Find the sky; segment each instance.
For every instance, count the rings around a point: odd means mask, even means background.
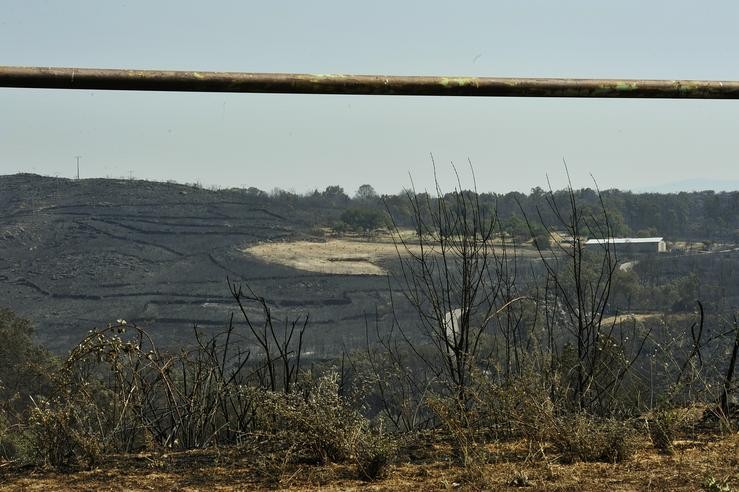
[[[452,164],[459,170],[463,187],[471,187],[471,161],[479,191],[527,191],[536,186],[564,186],[566,161],[574,185],[643,190],[678,181],[688,186],[700,179],[732,186],[739,183],[739,101],[629,100],[165,93],[0,89],[0,174],[26,172],[72,178],[76,173],[75,156],[80,156],[80,177],[125,177],[200,183],[205,186],[279,188],[303,193],[338,183],[350,194],[366,182],[382,193],[395,193],[414,184],[418,190],[433,188],[432,154],[443,190],[456,186]],[[537,77],[701,79],[739,80],[739,2],[731,1],[484,1],[208,1],[0,0],[0,65],[278,72]]]

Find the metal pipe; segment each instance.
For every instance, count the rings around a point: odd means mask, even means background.
[[[739,81],[607,79],[461,77],[265,73],[182,71],[0,66],[0,87],[59,89],[158,91],[260,93],[382,95],[425,96],[526,97],[624,98],[729,99],[739,99]]]

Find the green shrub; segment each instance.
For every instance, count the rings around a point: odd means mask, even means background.
[[[635,432],[628,422],[609,418],[599,418],[582,411],[571,410],[565,398],[555,400],[548,395],[548,391],[540,376],[533,373],[525,373],[504,386],[489,385],[479,392],[487,407],[495,406],[495,414],[488,417],[495,421],[508,421],[510,435],[522,437],[535,444],[535,448],[543,449],[547,442],[551,444],[560,455],[563,462],[582,461],[620,462],[632,457],[636,446]]]
[[[713,477],[709,477],[704,480],[701,486],[702,490],[706,492],[731,492],[734,490],[727,482],[727,480],[720,481]]]
[[[650,437],[653,444],[660,453],[669,455],[673,454],[674,450],[673,444],[678,426],[678,418],[675,411],[665,410],[660,410],[655,413],[653,418],[647,422],[648,424]]]
[[[11,424],[5,413],[0,409],[0,460],[6,460],[23,459],[27,457],[29,448],[28,441],[21,423]]]
[[[18,316],[10,310],[0,308],[0,370],[0,410],[5,411],[6,419],[13,419],[26,410],[34,397],[49,394],[52,386],[51,375],[55,373],[58,363],[55,358],[33,340],[33,330],[29,321]]]
[[[342,213],[340,219],[350,229],[357,232],[363,232],[368,233],[385,225],[387,221],[387,217],[383,211],[376,209],[363,207],[361,208],[348,208]]]
[[[10,310],[0,308],[0,375],[0,459],[29,459],[30,445],[24,426],[33,401],[50,394],[52,389],[52,377],[58,366],[58,362],[47,350],[36,344],[33,338],[33,330],[29,321],[18,316]]]
[[[99,462],[103,452],[100,435],[93,430],[84,411],[77,406],[68,402],[57,401],[53,403],[43,402],[32,409],[28,424],[28,433],[34,460],[36,464],[63,469],[82,467],[90,468]]]

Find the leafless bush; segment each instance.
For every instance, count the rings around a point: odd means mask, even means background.
[[[252,405],[249,389],[241,380],[250,354],[238,352],[230,355],[228,342],[234,330],[232,322],[225,333],[205,340],[195,331],[196,347],[190,350],[171,355],[160,351],[145,330],[122,321],[117,324],[91,333],[73,350],[65,363],[59,379],[60,391],[94,415],[103,447],[111,451],[129,451],[138,449],[150,442],[159,447],[185,449],[235,441],[240,434],[250,427]]]
[[[538,210],[541,225],[552,238],[556,232],[568,238],[563,242],[550,242],[545,247],[534,243],[546,273],[543,291],[538,300],[543,311],[546,335],[545,339],[547,354],[551,358],[552,394],[561,390],[575,410],[611,416],[620,409],[620,390],[635,361],[639,358],[649,334],[633,333],[631,339],[618,331],[615,321],[605,322],[617,266],[617,258],[608,211],[599,192],[600,208],[596,210],[581,206],[570,183],[567,189],[567,201],[561,204],[550,190],[544,197],[547,208]],[[584,246],[587,237],[600,239],[600,247],[590,251]],[[557,226],[548,225],[543,218],[544,212],[554,218]],[[529,217],[525,218],[533,235],[534,224]]]
[[[309,321],[309,315],[299,316],[291,321],[285,318],[284,323],[284,329],[280,330],[276,325],[276,321],[266,299],[258,295],[247,285],[236,284],[229,281],[229,289],[243,317],[261,352],[261,364],[255,373],[258,377],[260,387],[268,388],[272,391],[282,391],[289,394],[293,386],[297,381],[300,370],[303,340]],[[254,315],[249,314],[247,304],[255,305],[263,318],[261,325]],[[224,346],[228,347],[229,337]]]
[[[394,321],[391,330],[385,336],[381,336],[377,325],[376,332],[377,345],[372,346],[367,334],[367,348],[365,354],[349,356],[350,367],[355,375],[354,380],[360,382],[366,393],[362,396],[363,402],[374,401],[379,413],[396,431],[407,432],[431,426],[432,416],[427,408],[426,399],[435,382],[432,374],[428,367],[419,360],[419,354],[426,352],[423,347],[410,347],[402,337],[398,335],[397,325]]]
[[[298,322],[286,326],[284,333],[272,325],[271,313],[264,299],[254,298],[263,311],[264,327],[260,332],[244,307],[240,288],[231,286],[246,323],[258,342],[258,355],[252,359],[251,352],[244,350],[245,337],[238,337],[237,327],[232,317],[225,331],[207,337],[195,327],[194,345],[177,353],[160,351],[146,330],[121,320],[105,328],[93,331],[73,349],[55,378],[55,390],[49,399],[36,405],[31,416],[29,428],[34,440],[41,445],[41,461],[57,466],[66,466],[76,460],[90,462],[99,453],[133,451],[147,447],[185,449],[237,443],[244,434],[254,430],[257,392],[262,388],[289,393],[298,379],[301,341],[308,319],[302,325],[297,343],[291,338]]]
[[[415,239],[411,240],[404,237],[396,225],[395,236],[400,266],[399,278],[405,296],[418,315],[421,330],[434,352],[425,357],[414,343],[409,343],[416,356],[427,367],[436,383],[446,387],[437,389],[463,398],[471,381],[470,376],[479,365],[488,359],[481,351],[481,342],[491,326],[493,319],[521,297],[508,277],[511,272],[499,222],[494,212],[482,207],[476,189],[464,191],[458,177],[458,188],[447,194],[443,193],[437,181],[435,197],[414,190],[407,193],[409,204],[414,216]],[[410,342],[406,328],[398,326],[402,337]]]

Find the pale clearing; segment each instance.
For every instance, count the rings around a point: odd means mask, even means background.
[[[333,274],[356,275],[386,275],[388,271],[380,265],[384,259],[397,257],[396,246],[391,242],[374,242],[346,239],[334,239],[323,242],[300,241],[276,243],[263,243],[248,248],[243,251],[267,262],[279,264],[306,271]]]
[[[402,230],[400,236],[406,245],[398,242],[397,248],[390,233],[375,236],[370,239],[358,236],[346,236],[342,238],[328,238],[324,240],[308,241],[275,242],[258,244],[241,250],[245,253],[266,262],[279,264],[301,270],[320,273],[347,275],[384,275],[388,273],[385,267],[387,260],[398,258],[398,249],[403,256],[409,253],[420,255],[421,249],[412,230]],[[538,256],[537,251],[529,245],[519,245],[514,248],[513,244],[505,243],[508,255]],[[427,242],[424,246],[426,254],[440,253],[438,243],[431,248]],[[495,254],[503,254],[503,243],[495,242]]]

